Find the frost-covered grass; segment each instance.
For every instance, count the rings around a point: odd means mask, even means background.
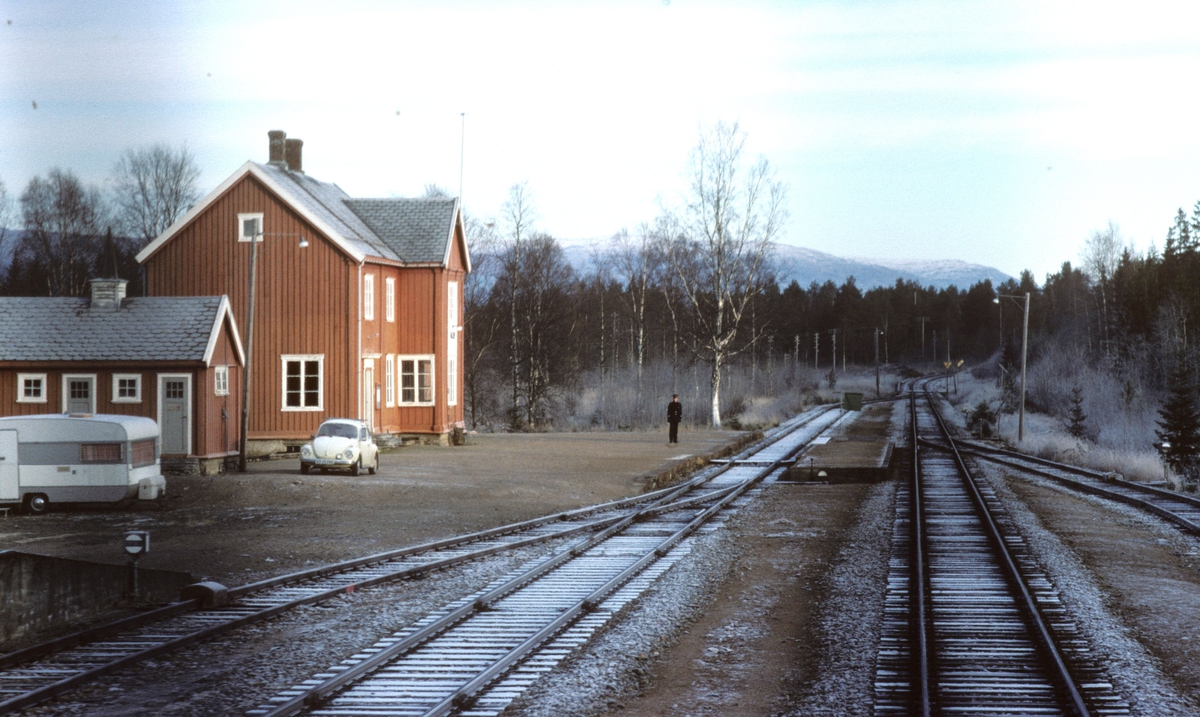
[[[546,430],[586,431],[593,430],[665,430],[666,407],[672,393],[678,392],[684,411],[684,424],[695,428],[709,425],[711,416],[710,369],[699,362],[673,367],[669,361],[653,361],[642,367],[640,380],[635,366],[624,365],[603,374],[594,371],[583,374],[575,387],[556,393],[551,404],[549,421],[539,428]],[[720,395],[722,421],[725,428],[748,429],[772,427],[811,404],[840,401],[844,392],[861,392],[867,400],[875,397],[875,375],[872,368],[849,366],[846,372],[838,371],[833,389],[829,386],[828,369],[817,370],[807,366],[797,366],[788,359],[759,360],[757,365],[743,358],[723,370]],[[491,385],[487,397],[487,420],[477,430],[504,430],[502,408],[511,402],[507,386]],[[884,396],[894,389],[900,379],[898,375],[881,372],[879,385]]]
[[[1028,398],[1026,403],[1024,441],[1018,441],[1018,415],[1004,413],[997,422],[998,433],[1005,442],[1017,449],[1046,459],[1072,463],[1097,470],[1118,472],[1129,480],[1158,481],[1163,479],[1163,465],[1152,445],[1153,437],[1153,418],[1157,416],[1156,409],[1148,411],[1141,400],[1126,414],[1124,401],[1112,402],[1103,396],[1105,391],[1120,391],[1113,380],[1103,380],[1094,376],[1085,393],[1085,411],[1088,415],[1087,427],[1096,440],[1082,440],[1072,437],[1063,418],[1032,410]],[[982,401],[994,409],[999,405],[1000,393],[994,378],[978,378],[965,373],[959,375],[959,393],[949,395],[950,401],[966,414]],[[1042,401],[1047,389],[1042,385]],[[1105,409],[1087,408],[1091,405]]]

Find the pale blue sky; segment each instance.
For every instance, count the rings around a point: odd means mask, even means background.
[[[304,140],[306,171],[362,197],[417,194],[430,181],[458,191],[461,112],[466,112],[465,202],[475,214],[494,215],[512,183],[528,181],[546,231],[567,240],[600,237],[654,218],[659,202],[678,203],[688,154],[701,127],[718,120],[741,122],[751,152],[765,154],[791,188],[786,241],[844,256],[928,259],[955,258],[991,265],[1012,274],[1029,267],[1039,279],[1075,257],[1090,232],[1114,221],[1139,248],[1161,242],[1176,208],[1200,200],[1200,139],[1194,83],[1200,75],[1200,4],[1179,2],[817,2],[736,3],[648,0],[620,2],[60,2],[0,0],[0,178],[16,196],[31,177],[60,165],[102,183],[123,148],[159,141],[186,142],[200,162],[205,192],[248,159],[266,161],[266,130],[279,128]]]

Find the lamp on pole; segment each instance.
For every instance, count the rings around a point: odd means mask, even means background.
[[[1000,298],[1008,298],[1019,302],[1023,300],[1023,325],[1021,367],[1021,397],[1019,411],[1018,442],[1023,442],[1024,409],[1025,407],[1026,385],[1027,345],[1029,316],[1030,292],[1025,292],[1024,296],[1005,295],[999,293],[993,303],[1000,304]]]
[[[239,472],[247,472],[247,444],[250,398],[251,374],[255,309],[256,270],[258,245],[266,236],[298,236],[300,249],[308,247],[308,242],[302,234],[286,233],[264,233],[260,231],[261,227],[255,219],[253,230],[248,232],[250,239],[250,253],[248,291],[248,303],[245,350],[245,360],[242,374],[242,412],[239,430]]]

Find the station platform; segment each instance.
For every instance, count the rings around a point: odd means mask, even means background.
[[[852,411],[836,425],[827,439],[822,438],[804,450],[782,480],[788,482],[867,483],[890,480],[896,467],[894,457],[894,444],[891,438],[892,403],[866,405],[862,411]]]

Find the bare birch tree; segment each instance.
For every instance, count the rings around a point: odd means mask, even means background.
[[[509,428],[519,428],[522,421],[520,379],[520,361],[522,337],[518,321],[518,303],[520,299],[521,282],[517,280],[522,262],[523,244],[529,240],[536,218],[532,194],[525,182],[511,186],[508,197],[501,208],[501,217],[507,231],[507,241],[500,258],[503,269],[511,279],[507,282],[511,337],[509,357],[511,376],[511,404],[509,410]]]
[[[650,294],[658,281],[661,270],[663,255],[651,229],[648,225],[642,225],[634,237],[625,229],[613,237],[609,259],[616,276],[623,284],[625,289],[621,296],[630,315],[634,342],[633,356],[636,367],[638,405],[641,405],[643,377],[646,349],[646,309]]]
[[[464,385],[472,428],[477,427],[481,420],[485,420],[493,407],[493,395],[484,389],[481,375],[487,355],[502,334],[503,320],[501,314],[484,310],[491,290],[496,281],[499,268],[497,253],[499,243],[494,222],[484,222],[473,216],[464,213],[465,234],[473,271],[464,276]]]
[[[2,285],[7,271],[8,257],[5,247],[9,224],[13,221],[14,217],[12,200],[2,180],[0,180],[0,285]]]
[[[1124,248],[1123,240],[1118,227],[1111,220],[1104,230],[1095,231],[1085,244],[1082,257],[1085,269],[1099,288],[1102,320],[1103,352],[1107,357],[1111,350],[1111,338],[1110,331],[1111,323],[1108,302],[1111,281],[1119,264]]]
[[[81,296],[85,294],[88,280],[103,247],[102,232],[108,222],[107,208],[98,189],[93,186],[85,186],[72,172],[55,168],[45,178],[37,177],[31,179],[20,199],[21,209],[25,233],[16,249],[14,260],[27,275],[27,284],[39,294],[51,296]]]
[[[721,371],[726,360],[737,351],[735,342],[749,304],[768,276],[771,243],[780,233],[785,216],[785,186],[776,179],[766,159],[761,157],[747,168],[742,160],[746,134],[735,124],[720,123],[703,133],[691,156],[690,187],[684,213],[684,236],[672,242],[669,260],[693,316],[695,347],[710,364],[711,426],[721,426],[720,403]],[[743,345],[753,342],[758,337],[752,336]]]
[[[116,201],[124,231],[143,246],[160,235],[193,206],[200,196],[196,183],[200,175],[200,169],[185,144],[176,149],[164,143],[160,143],[141,148],[125,150],[114,169]]]

